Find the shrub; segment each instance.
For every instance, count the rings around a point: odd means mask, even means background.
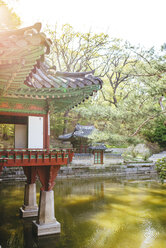
[[[132,159],[147,160],[151,154],[149,148],[144,144],[138,144],[135,146],[133,145],[128,147],[123,154],[123,157],[126,159]]]
[[[156,169],[162,184],[163,184],[165,179],[166,179],[166,157],[163,158],[158,160],[157,159],[156,165]]]
[[[142,133],[147,140],[148,141],[154,143],[158,143],[160,147],[166,148],[166,127],[165,116],[159,118],[150,124],[144,129],[143,129]]]

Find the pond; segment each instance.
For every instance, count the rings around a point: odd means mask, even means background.
[[[25,220],[19,219],[19,207],[23,204],[24,190],[24,183],[16,183],[10,184],[0,183],[0,245],[4,248],[11,247],[20,248],[31,248],[35,247],[44,248],[117,248],[166,248],[166,186],[153,181],[122,181],[106,179],[95,179],[83,180],[79,180],[57,180],[54,190],[55,192],[55,215],[57,219],[61,224],[61,234],[37,238],[33,237],[31,223],[32,219]],[[40,185],[37,185],[38,199],[39,197]]]

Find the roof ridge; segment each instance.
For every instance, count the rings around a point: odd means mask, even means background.
[[[66,72],[56,71],[56,76],[59,76],[64,77],[62,76],[67,77],[85,77],[87,75],[93,74],[94,75],[95,70],[91,70],[93,71],[83,72]]]

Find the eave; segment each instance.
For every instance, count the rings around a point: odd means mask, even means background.
[[[3,101],[0,106],[0,111],[5,111],[2,106],[8,106],[8,111],[12,108],[11,103],[9,107],[7,102],[15,101],[20,102],[21,106],[25,105],[22,103],[24,102],[33,100],[37,107],[40,104],[45,107],[43,111],[49,111],[56,112],[68,110],[79,104],[101,88],[102,86],[102,80],[98,77],[94,77],[94,71],[86,72],[60,72],[56,71],[55,66],[51,67],[44,61],[44,55],[50,51],[49,47],[51,42],[44,34],[40,32],[41,25],[38,23],[33,26],[18,30],[14,30],[0,33],[0,91],[1,101]]]

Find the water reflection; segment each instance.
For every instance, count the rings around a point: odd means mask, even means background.
[[[32,230],[31,219],[25,220],[19,219],[19,215],[18,208],[23,204],[24,183],[15,184],[11,185],[2,183],[0,185],[0,243],[3,247],[20,247],[31,248],[35,247],[42,248],[110,248],[166,248],[166,186],[161,185],[156,182],[125,182],[111,181],[108,179],[91,179],[89,180],[71,180],[57,181],[55,188],[55,215],[57,219],[61,224],[62,230],[61,234],[36,238],[32,234]],[[40,185],[38,185],[38,197]]]

